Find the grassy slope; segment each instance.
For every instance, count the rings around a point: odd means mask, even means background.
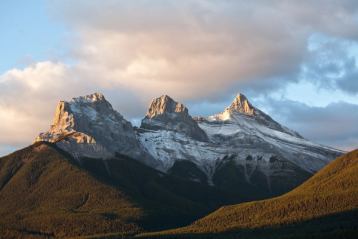
[[[165,238],[170,237],[167,235],[177,235],[175,238],[182,238],[178,235],[184,234],[186,238],[198,238],[192,235],[211,233],[243,232],[255,230],[258,231],[262,228],[284,228],[289,225],[296,223],[297,229],[305,225],[307,230],[307,221],[319,221],[320,227],[326,223],[334,223],[338,221],[331,218],[340,217],[341,221],[347,220],[351,224],[353,223],[356,228],[358,220],[357,216],[358,202],[358,149],[337,159],[328,165],[305,183],[294,190],[282,196],[267,200],[258,201],[223,207],[189,226],[173,230],[150,234],[153,235],[161,235]],[[208,235],[202,238],[210,238]],[[230,238],[228,235],[223,238]]]
[[[106,161],[91,159],[83,160],[80,166],[64,153],[52,145],[43,143],[31,146],[0,159],[0,237],[33,237],[90,235],[117,232],[121,234],[134,234],[141,231],[152,230],[161,230],[186,225],[212,211],[225,203],[225,194],[209,186],[165,175],[134,160],[120,156],[116,159]]]
[[[134,204],[120,191],[99,182],[84,171],[64,160],[64,156],[51,147],[44,145],[36,145],[22,150],[0,159],[0,233],[4,238],[21,237],[55,236],[60,237],[70,235],[101,233],[116,230],[134,233],[141,230],[135,222],[142,216],[143,210]]]

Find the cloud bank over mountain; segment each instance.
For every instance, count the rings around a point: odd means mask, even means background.
[[[358,39],[358,2],[350,0],[334,1],[249,1],[179,1],[145,0],[135,1],[113,0],[103,2],[95,1],[82,1],[56,0],[47,2],[48,13],[52,18],[66,26],[69,32],[65,40],[67,46],[65,59],[49,57],[48,61],[38,62],[21,69],[12,69],[0,75],[0,114],[2,118],[0,144],[18,145],[30,142],[39,130],[47,129],[48,118],[52,116],[53,106],[58,100],[99,91],[103,92],[120,112],[130,119],[142,117],[150,99],[163,94],[170,95],[193,106],[195,112],[211,113],[220,107],[225,106],[236,92],[241,91],[252,97],[270,98],[270,95],[280,92],[290,84],[300,84],[307,80],[319,90],[333,93],[324,107],[306,105],[299,99],[295,102],[266,100],[266,110],[276,109],[272,115],[315,141],[347,149],[357,145],[358,135],[352,130],[333,130],[328,136],[323,127],[333,121],[345,122],[346,118],[357,122],[358,116],[354,114],[347,116],[347,112],[357,108],[358,102],[344,102],[345,98],[334,97],[337,93],[356,98],[358,91],[357,79]],[[310,115],[327,116],[317,120],[307,120]],[[283,93],[284,100],[295,92]],[[306,92],[301,92],[304,99]]]

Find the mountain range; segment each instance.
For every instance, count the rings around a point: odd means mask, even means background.
[[[54,143],[60,148],[69,153],[81,163],[84,158],[95,158],[108,159],[117,154],[125,155],[138,160],[155,169],[165,173],[215,186],[225,190],[230,190],[234,187],[250,192],[246,199],[250,200],[279,194],[286,192],[299,184],[343,152],[313,143],[305,139],[296,132],[281,125],[266,114],[252,105],[244,95],[238,94],[230,105],[221,113],[207,117],[193,117],[189,114],[189,110],[181,103],[174,101],[171,97],[164,95],[153,100],[139,128],[133,127],[120,113],[113,109],[111,105],[102,94],[96,93],[91,95],[75,98],[68,102],[61,101],[57,107],[53,124],[48,132],[42,133],[37,137],[36,142],[49,142]]]
[[[191,227],[175,230],[179,233],[214,233],[210,230],[194,227],[208,222],[205,215],[218,215],[215,210],[225,205],[269,198],[287,193],[305,181],[344,152],[311,142],[298,133],[283,126],[262,111],[253,106],[244,95],[238,94],[230,105],[220,113],[207,117],[191,116],[187,107],[166,95],[152,100],[139,128],[135,127],[111,106],[101,93],[74,98],[69,101],[60,101],[57,105],[53,122],[48,131],[40,134],[32,145],[0,159],[0,234],[7,238],[44,238],[105,235],[106,239],[113,233],[114,238],[136,235],[150,231],[166,230],[187,225],[204,216]],[[229,230],[241,228],[241,224],[233,215],[229,215],[237,224],[225,223],[224,229],[210,221],[214,232],[225,233]],[[152,236],[173,236],[170,230],[168,235],[160,233]],[[249,213],[255,216],[255,206]],[[218,221],[226,222],[221,217]],[[272,225],[263,223],[262,226]]]

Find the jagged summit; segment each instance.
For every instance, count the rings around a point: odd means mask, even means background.
[[[153,118],[159,115],[176,113],[178,114],[189,115],[188,113],[188,109],[182,104],[175,101],[170,97],[167,95],[162,95],[162,96],[152,100],[150,106],[146,115],[146,117],[151,118]]]
[[[80,96],[72,99],[73,102],[88,102],[86,103],[94,102],[105,101],[107,102],[103,94],[101,93],[95,92],[95,93],[88,95],[84,96]]]
[[[112,106],[105,98],[102,93],[96,93],[88,95],[77,97],[68,102],[63,100],[59,102],[56,108],[54,119],[50,131],[52,132],[61,133],[77,131],[77,127],[81,127],[80,123],[75,121],[74,114],[85,116],[91,120],[95,120],[100,115],[97,113],[112,113],[116,114],[117,118],[124,119],[118,112],[114,113]]]
[[[157,98],[152,101],[149,108],[147,113],[141,124],[141,128],[145,129],[154,130],[158,130],[173,131],[182,133],[185,135],[200,141],[206,141],[207,137],[206,133],[199,127],[196,121],[189,115],[188,110],[182,103],[177,102],[167,95],[162,96]]]
[[[252,116],[256,113],[256,108],[252,106],[252,105],[248,100],[246,96],[240,93],[238,93],[231,105],[226,109],[230,111],[231,112],[237,112]]]
[[[111,157],[117,153],[124,154],[133,157],[142,157],[143,153],[140,147],[131,123],[124,119],[122,115],[113,109],[111,104],[106,100],[103,94],[97,93],[74,98],[70,101],[60,101],[57,106],[53,123],[48,131],[39,135],[35,141],[45,141],[55,143],[61,148],[67,151],[77,158],[89,157],[106,158]]]
[[[235,115],[240,114],[251,117],[261,117],[268,118],[263,112],[256,108],[252,105],[244,94],[240,93],[238,93],[232,102],[230,106],[226,107],[224,111],[221,113],[209,117],[209,119],[219,121],[224,121],[233,120],[235,117]]]
[[[259,109],[253,106],[249,101],[245,95],[238,93],[232,103],[222,112],[208,117],[207,120],[213,122],[224,122],[237,124],[244,128],[254,128],[259,131],[263,129],[263,127],[275,130],[281,132],[286,133],[295,137],[302,138],[298,133],[283,126],[274,120],[268,115]]]
[[[103,94],[97,93],[92,94],[88,95],[74,98],[70,101],[65,101],[61,100],[57,105],[53,122],[49,131],[50,132],[57,134],[69,133],[83,130],[87,127],[86,122],[81,121],[78,119],[86,118],[94,121],[102,117],[99,113],[108,113],[119,120],[124,121],[123,117],[118,112],[114,111],[111,105],[105,98]],[[53,136],[50,140],[56,140]]]

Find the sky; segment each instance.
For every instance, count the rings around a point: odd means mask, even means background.
[[[0,119],[0,155],[4,155],[32,143],[37,134],[49,129],[57,101],[100,91],[126,119],[138,124],[145,114],[151,99],[166,94],[188,106],[190,114],[207,116],[223,111],[231,102],[238,92],[245,94],[253,104],[282,124],[297,131],[305,137],[315,142],[345,150],[350,150],[358,147],[358,2],[354,0],[318,0],[314,1],[268,0],[224,0],[220,1],[210,0],[106,0],[102,1],[88,0],[2,0],[0,6]]]

